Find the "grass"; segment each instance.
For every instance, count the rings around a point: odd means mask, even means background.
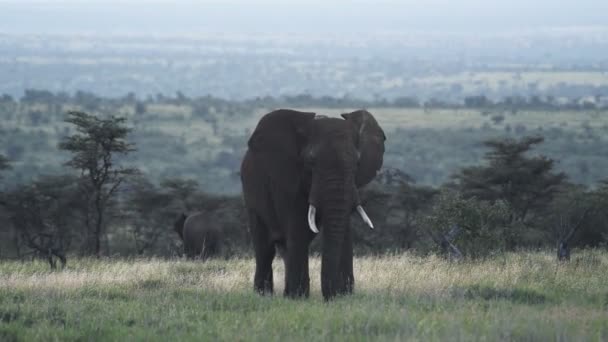
[[[608,253],[597,251],[577,252],[570,263],[558,265],[552,253],[521,253],[505,255],[482,261],[451,263],[435,257],[418,257],[408,254],[358,258],[355,262],[356,294],[325,303],[321,298],[319,282],[320,259],[311,258],[311,297],[307,300],[288,300],[279,295],[272,298],[257,296],[252,290],[253,261],[249,259],[215,260],[204,263],[179,260],[71,260],[66,270],[51,273],[43,262],[4,262],[0,264],[0,341],[37,340],[144,340],[148,341],[189,340],[203,341],[364,340],[582,340],[599,341],[608,339]],[[278,259],[275,263],[276,291],[282,292],[283,263]]]

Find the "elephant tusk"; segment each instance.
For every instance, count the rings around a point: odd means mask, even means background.
[[[370,228],[370,229],[374,229],[373,223],[366,213],[361,205],[358,205],[356,208],[357,211],[363,220]]]
[[[309,205],[308,216],[308,224],[310,229],[313,233],[318,234],[319,232],[319,230],[317,228],[315,220],[316,213],[316,209],[313,205]]]

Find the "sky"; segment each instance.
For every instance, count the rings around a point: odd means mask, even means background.
[[[487,0],[405,0],[401,1],[343,0],[310,1],[242,0],[203,0],[199,1],[179,0],[138,0],[108,1],[92,0],[81,1],[71,0],[0,0],[0,33],[181,33],[212,32],[263,33],[369,33],[386,31],[395,32],[427,31],[480,33],[562,27],[590,27],[607,25],[608,0],[513,0],[509,1]]]

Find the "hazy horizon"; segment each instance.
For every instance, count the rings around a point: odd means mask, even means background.
[[[189,33],[218,32],[255,34],[262,33],[314,34],[333,33],[341,34],[362,33],[426,31],[431,32],[480,34],[491,32],[525,31],[552,28],[593,27],[607,27],[604,14],[608,12],[608,2],[585,0],[556,3],[552,1],[543,0],[532,3],[520,0],[510,2],[469,0],[454,3],[446,0],[431,0],[422,4],[415,1],[396,2],[392,1],[373,2],[369,1],[298,1],[284,4],[273,1],[204,1],[200,2],[184,1],[177,2],[132,0],[123,2],[109,1],[28,1],[0,0],[0,33],[98,33],[182,34]]]
[[[421,99],[438,98],[458,103],[465,97],[482,93],[494,99],[523,94],[547,95],[571,98],[605,93],[608,85],[608,26],[603,19],[608,10],[608,2],[585,0],[556,3],[545,0],[531,3],[521,0],[508,2],[469,0],[454,3],[447,0],[412,1],[293,1],[288,4],[265,0],[191,1],[145,0],[109,1],[31,1],[0,0],[0,92],[20,97],[26,89],[42,89],[58,92],[88,91],[103,96],[174,94],[179,91],[192,96],[207,94],[232,99],[301,94],[320,96],[348,96],[361,98],[414,96]],[[551,71],[551,75],[534,73]]]

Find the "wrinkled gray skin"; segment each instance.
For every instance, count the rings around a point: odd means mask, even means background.
[[[241,166],[243,193],[249,221],[249,228],[255,250],[256,268],[254,279],[254,289],[263,294],[271,294],[273,290],[272,262],[277,248],[281,251],[285,265],[285,297],[309,297],[309,272],[308,257],[309,245],[315,236],[308,222],[310,205],[317,209],[313,221],[320,230],[322,237],[322,265],[321,275],[322,293],[326,301],[338,295],[352,293],[354,285],[352,236],[349,222],[351,214],[359,203],[358,188],[370,182],[382,165],[385,139],[384,132],[371,114],[363,110],[342,114],[343,119],[319,117],[314,114],[289,110],[277,110],[265,115],[259,122],[248,143],[248,148]]]
[[[220,251],[219,231],[215,228],[211,227],[204,214],[199,212],[190,215],[182,214],[180,216],[174,224],[174,229],[183,241],[184,252],[187,257],[193,259],[205,259],[217,255]]]

